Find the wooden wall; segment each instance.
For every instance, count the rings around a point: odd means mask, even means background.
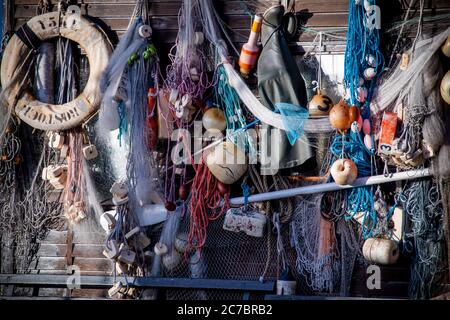
[[[325,31],[327,28],[346,27],[348,16],[348,0],[296,0],[295,9],[299,18],[307,27]],[[111,31],[119,36],[126,30],[134,6],[135,0],[79,0],[82,12],[102,20]],[[168,50],[174,43],[178,30],[178,14],[181,4],[180,0],[167,1],[161,0],[149,0],[151,4],[151,22],[156,41],[163,50]],[[250,28],[251,20],[246,7],[243,1],[227,0],[213,0],[222,16],[225,23],[229,25],[232,30],[229,34],[239,48],[247,39]],[[36,14],[38,0],[12,0],[14,4],[15,29],[28,19]],[[425,15],[436,15],[450,12],[450,0],[426,0],[426,6]],[[392,5],[400,2],[392,0],[379,0],[380,7],[390,6],[388,10],[382,10],[382,16],[389,20],[401,18],[402,11],[393,9]],[[326,38],[327,51],[334,52],[343,52],[345,48],[345,42],[341,39]],[[314,34],[304,33],[298,40],[300,45],[308,46],[308,42],[314,38]],[[411,11],[411,16],[417,16],[419,12],[415,9]],[[279,2],[277,1],[266,1],[267,4]],[[58,0],[50,0],[54,5]],[[345,36],[345,29],[340,35]],[[392,17],[399,14],[397,18]]]
[[[348,0],[297,0],[295,9],[299,18],[307,27],[322,30],[339,27],[343,28],[339,35],[345,36],[345,29],[348,17]],[[126,29],[136,0],[79,0],[83,13],[102,20],[110,33],[118,38]],[[151,2],[151,24],[154,31],[154,37],[163,60],[167,57],[167,51],[173,46],[178,30],[178,13],[181,5],[181,1],[148,0]],[[213,0],[224,20],[232,30],[230,35],[238,48],[246,41],[250,30],[251,20],[242,1]],[[406,296],[409,275],[406,264],[392,268],[386,268],[386,278],[390,279],[379,293],[391,296]],[[14,30],[36,14],[38,0],[11,0],[14,6]],[[378,0],[382,8],[396,3],[400,6],[394,6],[382,11],[383,23],[401,19],[406,7],[406,1],[384,0]],[[450,14],[450,0],[426,0],[425,16],[435,15]],[[328,38],[326,42],[327,51],[334,52],[343,52],[345,48],[345,40]],[[48,263],[62,263],[59,257],[41,257],[40,261],[41,267],[47,267],[53,271],[62,268]],[[298,40],[298,43],[293,45],[294,51],[298,52],[303,51],[294,49],[308,46],[308,42],[314,38],[314,34],[302,34]],[[367,275],[364,271],[355,273],[356,285],[364,286]],[[353,287],[352,292],[356,294],[370,295],[365,288]],[[411,12],[411,17],[418,16],[418,0],[414,8]],[[57,244],[52,247],[48,244],[43,249],[59,248]],[[450,25],[450,19],[439,24]],[[89,257],[84,260],[89,263],[93,258]],[[58,0],[50,0],[54,5]]]

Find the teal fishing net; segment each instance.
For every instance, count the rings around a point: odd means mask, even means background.
[[[286,129],[285,131],[289,141],[291,145],[294,145],[297,140],[303,135],[305,122],[308,120],[309,114],[307,109],[288,103],[275,103],[276,108],[276,112],[280,113],[282,116],[283,123]]]

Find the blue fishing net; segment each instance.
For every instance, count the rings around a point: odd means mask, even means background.
[[[285,130],[286,134],[291,145],[293,146],[300,136],[302,136],[304,132],[304,125],[309,116],[308,110],[299,106],[293,104],[287,103],[275,103],[275,112],[282,114],[282,120],[284,125],[287,130]]]

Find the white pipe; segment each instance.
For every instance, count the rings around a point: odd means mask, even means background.
[[[248,202],[257,202],[273,200],[291,197],[299,195],[312,194],[317,193],[334,191],[353,188],[357,187],[373,185],[404,180],[409,180],[431,176],[429,169],[417,169],[419,170],[414,170],[396,173],[392,174],[387,177],[382,175],[358,178],[353,185],[339,185],[335,183],[331,183],[319,184],[283,190],[252,195],[248,197]],[[230,205],[239,205],[244,204],[244,197],[238,197],[230,199]]]

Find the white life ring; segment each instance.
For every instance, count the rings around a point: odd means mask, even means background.
[[[102,94],[99,86],[101,74],[106,68],[112,49],[104,34],[96,28],[92,22],[76,13],[68,13],[59,17],[57,12],[51,12],[31,18],[26,24],[41,42],[59,36],[65,37],[79,44],[86,52],[90,67],[89,78],[83,91],[77,98],[63,105],[54,105],[38,101],[29,91],[20,92],[20,84],[18,83],[10,87],[6,95],[7,102],[10,108],[15,108],[15,113],[25,122],[36,129],[58,131],[72,128],[79,125],[94,112],[101,102]],[[11,80],[15,71],[21,64],[31,49],[15,34],[10,40],[4,52],[1,67],[1,83],[3,88],[7,87]],[[62,22],[58,28],[58,21]]]

